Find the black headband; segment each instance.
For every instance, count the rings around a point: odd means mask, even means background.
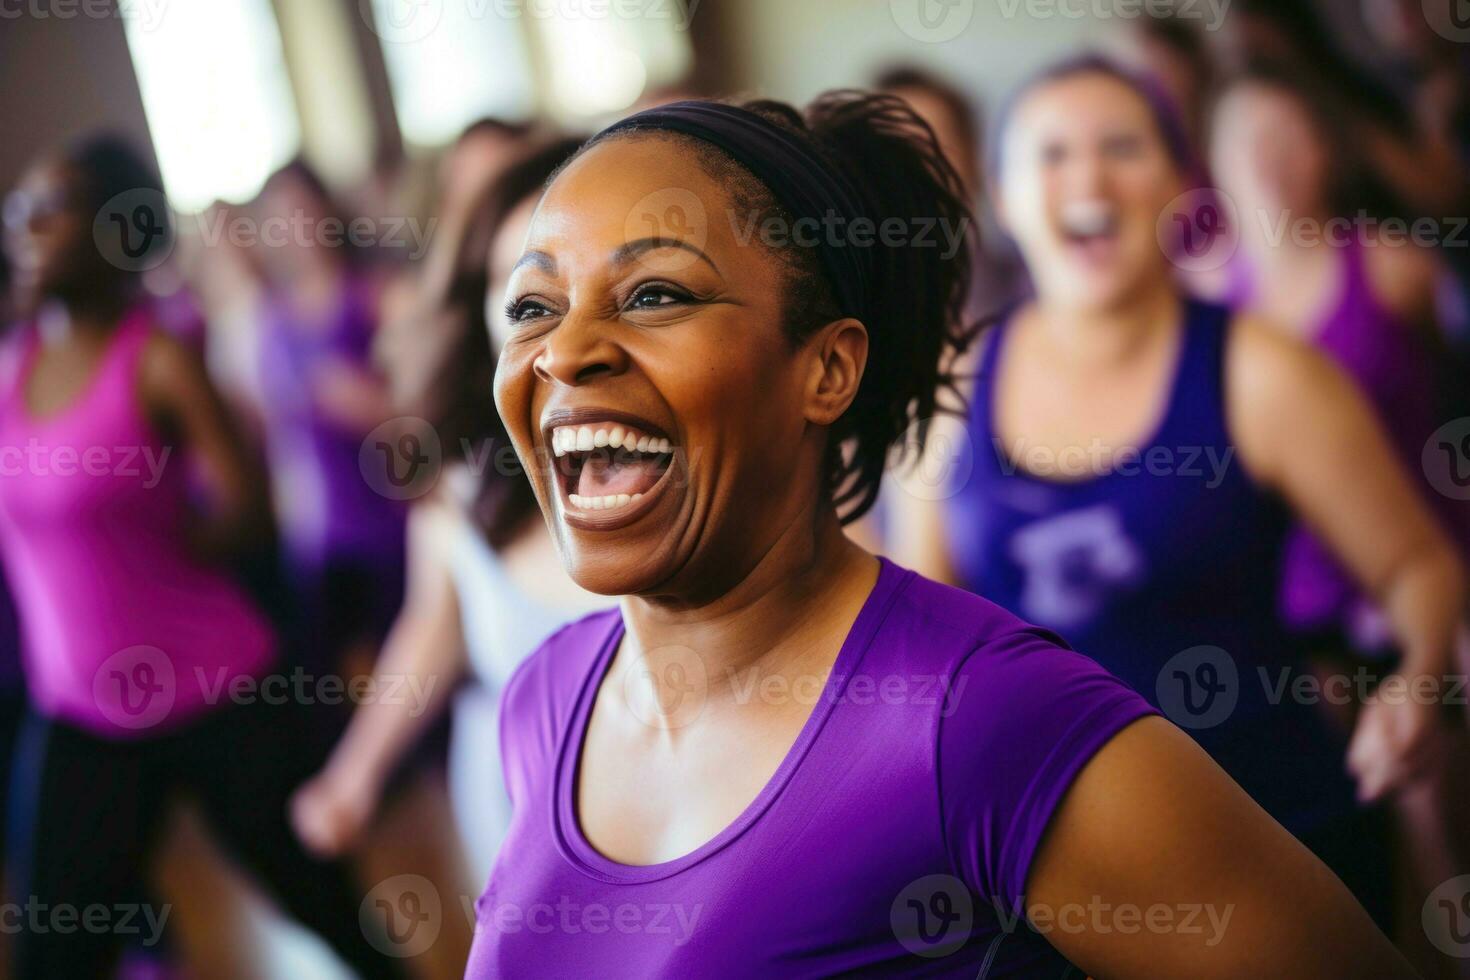
[[[795,222],[815,223],[820,231],[815,238],[821,261],[842,314],[865,321],[868,312],[873,258],[871,249],[858,246],[847,239],[847,230],[853,221],[866,216],[858,192],[842,173],[830,166],[797,136],[755,112],[723,103],[693,100],[678,102],[645,110],[607,127],[597,139],[626,130],[657,130],[684,134],[716,146],[748,170],[770,191]],[[838,221],[838,234],[828,233],[828,220]]]

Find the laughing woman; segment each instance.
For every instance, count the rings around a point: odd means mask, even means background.
[[[1091,661],[983,599],[933,583],[858,549],[841,528],[872,504],[890,451],[913,420],[933,413],[966,290],[967,256],[902,242],[907,229],[969,220],[954,178],[923,126],[895,99],[838,92],[798,114],[779,104],[680,103],[636,114],[594,138],[548,186],[506,296],[513,332],[498,361],[496,401],[574,580],[621,603],[555,633],[507,684],[502,717],[506,777],[516,812],[503,851],[480,903],[468,976],[808,976],[855,972],[1057,977],[1071,964],[1112,977],[1407,976],[1409,970],[1328,870],[1260,810],[1187,738]],[[1220,928],[1171,928],[1189,911]]]

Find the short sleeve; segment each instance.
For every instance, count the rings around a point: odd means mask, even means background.
[[[1076,777],[1100,749],[1125,726],[1155,711],[1144,699],[1091,660],[1062,646],[1055,638],[1040,630],[1016,632],[990,641],[970,653],[956,669],[947,710],[939,721],[937,759],[943,830],[951,857],[964,881],[986,900],[1012,910],[1021,908],[1027,876],[1050,819]]]

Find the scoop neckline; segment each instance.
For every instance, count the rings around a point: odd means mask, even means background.
[[[37,414],[29,402],[28,390],[43,343],[38,326],[33,322],[29,324],[13,382],[11,396],[18,415],[28,425],[37,429],[54,428],[83,412],[105,390],[108,374],[113,371],[123,348],[137,328],[143,310],[134,307],[119,317],[111,335],[107,337],[102,350],[88,377],[69,402],[57,409]]]
[[[1002,470],[1033,484],[1057,490],[1075,490],[1098,486],[1121,475],[1119,465],[1113,465],[1103,472],[1074,479],[1041,475],[1027,468],[1001,445],[996,423],[996,411],[999,400],[999,374],[1004,352],[1004,344],[1013,330],[1017,310],[1013,310],[997,327],[983,370],[991,374],[991,381],[980,406],[984,412],[984,434],[990,443],[989,450]],[[1146,437],[1139,441],[1134,461],[1142,460],[1150,449],[1162,443],[1178,412],[1184,396],[1186,365],[1198,332],[1193,328],[1197,303],[1188,297],[1181,297],[1177,344],[1159,412],[1146,430]]]
[[[625,630],[621,612],[616,609],[595,659],[580,688],[575,705],[562,732],[552,786],[554,834],[563,857],[581,872],[604,882],[635,884],[665,879],[696,866],[735,842],[767,812],[787,787],[839,702],[853,671],[866,653],[903,586],[916,573],[900,568],[879,555],[879,575],[842,643],[819,699],[777,769],[752,800],[731,823],[689,853],[651,865],[627,865],[602,854],[585,838],[577,812],[577,781],[591,712]]]

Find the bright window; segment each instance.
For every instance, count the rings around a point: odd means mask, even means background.
[[[629,109],[648,90],[681,81],[693,61],[684,2],[673,0],[526,0],[528,10],[537,10],[533,18],[549,76],[548,108],[555,117],[575,121],[593,120]]]
[[[513,4],[507,8],[505,0],[371,0],[372,28],[380,39],[401,132],[407,142],[427,148],[452,141],[469,123],[486,116],[519,119],[531,115],[534,109],[533,87],[525,50],[525,35]]]
[[[127,37],[166,191],[176,209],[198,212],[217,198],[238,203],[255,196],[269,174],[294,155],[299,147],[299,126],[270,0],[171,0],[162,16],[153,19],[125,18]]]

